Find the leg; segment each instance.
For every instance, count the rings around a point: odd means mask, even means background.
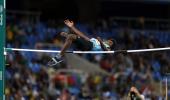
[[[61,50],[60,55],[63,56],[65,51],[70,47],[73,41],[77,39],[77,36],[74,34],[61,33],[61,35],[66,37],[67,38]]]
[[[69,34],[65,32],[61,32],[60,35],[66,38],[67,38]]]
[[[61,52],[51,59],[48,63],[49,66],[54,66],[63,61],[62,56],[64,56],[65,51],[69,48],[74,40],[77,39],[77,36],[74,34],[61,33],[61,35],[65,35],[66,39],[67,38],[61,50]]]

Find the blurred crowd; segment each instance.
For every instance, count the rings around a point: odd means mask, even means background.
[[[65,68],[66,70],[69,65],[66,63],[62,64],[60,68],[57,69],[49,68],[46,65],[50,57],[56,54],[44,53],[16,52],[9,52],[7,56],[5,76],[6,81],[5,84],[5,92],[7,100],[113,100],[126,99],[128,93],[131,86],[137,87],[142,94],[149,100],[163,100],[165,97],[165,82],[163,81],[165,74],[170,68],[170,52],[166,51],[162,51],[160,52],[130,53],[117,54],[109,55],[103,55],[85,54],[80,56],[90,61],[90,62],[99,64],[101,69],[106,71],[112,75],[107,76],[98,74],[90,74],[86,73],[80,74],[72,72],[62,72],[56,73],[61,68]],[[125,49],[141,49],[150,48],[165,47],[170,45],[170,31],[155,30],[151,30],[145,29],[144,21],[145,20],[141,19],[133,25],[138,28],[134,28],[127,25],[121,24],[112,20],[102,20],[104,19],[91,23],[83,23],[77,22],[76,27],[85,33],[90,37],[95,37],[99,36],[104,39],[112,37],[117,41],[117,45],[112,50]],[[25,18],[9,17],[11,18],[7,18],[6,31],[6,46],[16,48],[30,48],[41,49],[60,50],[63,40],[64,39],[58,35],[62,31],[68,32],[69,30],[61,21],[55,22],[51,21],[49,22],[45,22],[35,21]],[[74,50],[74,46],[70,49]],[[170,90],[169,93],[170,96]]]

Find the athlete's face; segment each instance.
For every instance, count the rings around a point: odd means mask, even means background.
[[[111,47],[113,45],[113,41],[111,40],[107,40],[107,44]]]

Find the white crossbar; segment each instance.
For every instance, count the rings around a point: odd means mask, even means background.
[[[46,52],[56,53],[60,53],[60,51],[54,50],[44,50],[30,49],[26,49],[12,48],[8,48],[4,49],[8,52],[9,51],[18,51],[31,52],[45,52],[48,53]],[[100,53],[114,53],[114,51],[66,51],[66,53],[78,53],[76,54],[81,53],[91,53],[95,54]]]
[[[81,53],[88,53],[95,54],[104,53],[108,53],[123,52],[131,53],[140,52],[146,52],[157,51],[161,51],[170,50],[170,47],[166,47],[164,48],[160,48],[146,49],[131,50],[123,50],[109,51],[66,51],[66,53],[78,53],[76,54]],[[62,51],[50,50],[45,50],[31,49],[26,49],[12,48],[5,48],[6,53],[7,52],[12,51],[18,51],[33,52],[46,52],[47,53],[48,52],[55,53],[59,53]]]
[[[144,52],[155,51],[161,51],[170,50],[170,47],[166,47],[164,48],[158,48],[148,49],[144,49],[132,50],[127,50],[128,53],[140,52]]]

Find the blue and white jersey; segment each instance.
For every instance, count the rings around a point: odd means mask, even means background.
[[[91,42],[93,43],[93,47],[92,50],[95,51],[103,51],[102,47],[101,47],[100,43],[97,39],[93,38],[91,38],[90,41]],[[104,44],[106,48],[110,48],[111,47],[107,44],[103,42],[103,44]]]

